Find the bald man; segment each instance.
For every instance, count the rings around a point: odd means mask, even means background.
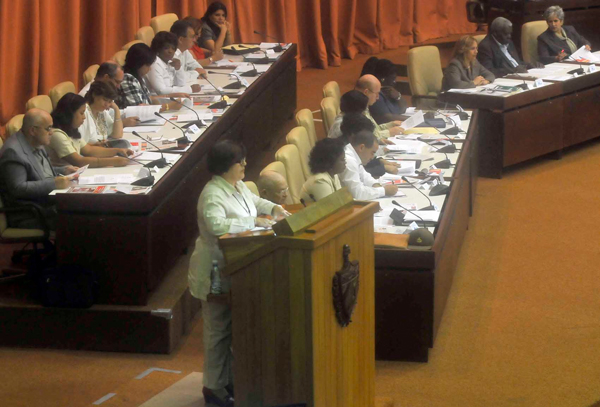
[[[372,106],[379,98],[379,94],[381,90],[381,83],[375,76],[368,74],[360,77],[355,86],[355,90],[356,90],[364,94],[368,97],[368,106]],[[388,137],[404,133],[403,131],[399,126],[403,123],[400,121],[394,121],[378,125],[371,115],[368,108],[363,114],[370,119],[375,126],[374,134],[378,140],[385,141]]]
[[[285,204],[289,193],[289,188],[286,179],[280,174],[274,171],[264,171],[260,176],[257,182],[257,188],[258,188],[260,197],[268,200],[276,204],[281,205]]]
[[[38,205],[47,225],[53,230],[56,222],[56,210],[49,201],[49,193],[56,189],[64,189],[70,186],[70,180],[64,176],[75,172],[78,168],[73,166],[59,167],[52,167],[44,148],[50,143],[53,121],[49,113],[40,109],[30,109],[24,116],[22,128],[19,132],[9,137],[0,151],[0,191],[6,207],[17,207],[33,203]],[[21,228],[40,228],[45,224],[29,212],[24,211],[10,214],[8,219],[10,226]]]

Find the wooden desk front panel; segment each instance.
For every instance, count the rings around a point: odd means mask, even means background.
[[[508,112],[504,113],[503,119],[504,135],[504,144],[503,167],[505,167],[562,149],[563,127],[563,101],[554,99]],[[480,137],[484,138],[487,136],[483,130]]]
[[[564,105],[564,121],[565,125],[564,132],[564,145],[565,147],[577,144],[588,140],[600,136],[600,129],[598,125],[598,116],[596,116],[600,103],[600,87],[597,87],[569,95],[565,98]]]

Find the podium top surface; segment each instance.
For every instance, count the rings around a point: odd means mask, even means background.
[[[227,265],[222,272],[226,274],[232,274],[246,265],[266,255],[276,249],[284,247],[303,250],[313,250],[368,218],[372,219],[374,213],[379,210],[379,202],[369,202],[355,201],[350,205],[341,209],[313,225],[300,234],[293,236],[276,236],[273,231],[249,232],[224,235],[218,241],[224,252],[230,247],[255,244],[255,249],[244,256]],[[302,209],[292,206],[291,211]]]

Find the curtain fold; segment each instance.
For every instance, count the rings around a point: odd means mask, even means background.
[[[13,116],[23,112],[26,101],[37,94],[46,94],[57,83],[68,80],[80,87],[82,73],[89,66],[109,59],[126,43],[133,40],[138,27],[149,25],[151,16],[174,12],[181,18],[190,15],[201,17],[212,0],[0,0],[0,110],[1,133],[5,123]],[[474,32],[476,26],[467,22],[465,7],[465,0],[222,0],[228,8],[228,18],[232,26],[232,34],[235,42],[275,41],[264,36],[253,34],[255,30],[285,42],[298,43],[298,69],[307,66],[322,68],[341,65],[342,58],[354,58],[357,53],[375,54],[385,50],[452,34]]]

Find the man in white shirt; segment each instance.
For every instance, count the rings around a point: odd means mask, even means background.
[[[206,79],[206,72],[202,67],[202,66],[193,56],[189,50],[193,46],[196,36],[195,32],[192,26],[189,22],[182,20],[177,20],[171,27],[170,32],[176,35],[178,43],[174,56],[174,58],[180,59],[182,68],[186,73],[188,80],[196,80],[199,76]],[[213,62],[209,58],[208,63]]]
[[[180,60],[174,57],[178,44],[176,35],[170,32],[161,31],[155,35],[151,44],[151,48],[157,55],[156,61],[152,65],[150,70],[146,77],[151,91],[156,95],[167,95],[175,93],[186,93],[184,94],[197,93],[200,91],[200,85],[196,83],[187,86],[188,78]]]
[[[350,136],[350,143],[346,145],[345,149],[346,169],[339,176],[341,185],[347,187],[355,200],[371,200],[388,196],[394,196],[399,188],[395,185],[386,185],[382,186],[364,169],[364,165],[373,159],[379,146],[373,133],[367,130],[361,130]]]

